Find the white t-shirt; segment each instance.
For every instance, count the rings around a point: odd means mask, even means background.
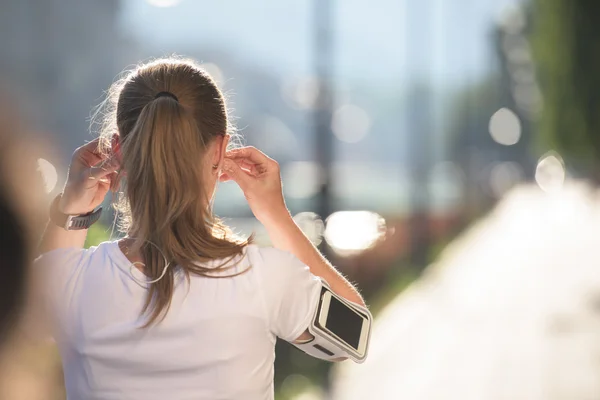
[[[320,280],[310,273],[308,268],[290,254],[276,249],[248,246],[236,267],[224,272],[228,275],[252,267],[237,277],[215,278],[192,276],[189,285],[180,270],[175,276],[175,287],[172,303],[164,321],[149,328],[141,328],[146,319],[139,315],[147,293],[146,285],[137,283],[130,274],[143,281],[144,275],[130,264],[116,242],[106,242],[89,249],[59,249],[41,256],[36,262],[35,273],[45,275],[44,304],[47,313],[53,317],[53,335],[58,345],[63,363],[68,400],[125,399],[166,400],[273,399],[274,351],[276,336],[291,342],[305,331],[317,304],[321,286]]]

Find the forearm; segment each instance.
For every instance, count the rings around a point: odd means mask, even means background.
[[[39,246],[39,252],[43,253],[61,248],[83,248],[87,234],[87,229],[75,230],[67,230],[61,227],[61,221],[68,215],[74,216],[88,214],[101,204],[110,188],[114,186],[113,180],[117,175],[117,171],[120,167],[119,160],[115,157],[110,158],[104,152],[100,151],[100,137],[76,149],[73,154],[65,186],[61,195],[51,204],[51,214],[54,220],[59,220],[57,224],[50,221],[47,225]]]
[[[307,265],[313,274],[320,277],[326,281],[334,292],[348,300],[364,306],[364,301],[354,286],[343,277],[324,257],[305,235],[293,220],[291,216],[286,216],[265,224],[266,229],[274,247],[290,252],[306,265]]]
[[[67,230],[50,221],[48,221],[39,246],[38,253],[41,254],[60,248],[83,248],[86,238],[88,230]],[[64,214],[78,214],[79,212],[71,208],[62,195],[57,204],[58,211]]]
[[[84,246],[88,230],[78,230],[68,231],[60,227],[59,227],[50,221],[47,224],[39,246],[38,253],[41,254],[60,248],[69,248],[73,247],[78,248],[83,248]]]

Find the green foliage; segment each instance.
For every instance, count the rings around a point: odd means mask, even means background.
[[[539,80],[544,100],[544,107],[539,126],[541,144],[546,148],[558,150],[566,159],[576,160],[595,173],[600,161],[600,3],[596,0],[533,0],[534,20],[532,39],[533,53],[537,63]]]
[[[89,228],[84,247],[88,248],[92,246],[96,246],[102,242],[106,241],[110,239],[110,229],[98,221]]]

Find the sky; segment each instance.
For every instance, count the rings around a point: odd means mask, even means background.
[[[516,0],[348,0],[333,1],[335,54],[334,59],[336,77],[342,80],[367,79],[374,84],[384,84],[392,80],[409,79],[426,70],[440,83],[461,83],[468,77],[475,77],[485,73],[494,60],[489,45],[491,27],[500,11]],[[310,74],[312,70],[311,48],[314,42],[312,28],[315,3],[311,0],[223,0],[219,1],[181,0],[173,7],[155,7],[150,2],[178,0],[130,0],[123,2],[120,23],[123,30],[131,34],[139,41],[152,44],[160,54],[172,53],[174,48],[197,46],[224,50],[247,63],[271,70],[274,74],[298,76]]]
[[[358,143],[335,142],[334,152],[336,160],[409,162],[408,151],[412,148],[409,139],[412,128],[405,124],[407,119],[399,100],[410,82],[428,80],[441,100],[467,84],[477,82],[497,65],[491,41],[492,31],[501,11],[517,0],[331,0],[333,8],[333,21],[331,25],[335,43],[333,61],[336,100],[341,104],[345,102],[356,103],[370,115],[374,125],[368,130],[378,140],[363,140]],[[226,0],[214,1],[190,0],[129,0],[123,2],[119,22],[122,30],[156,56],[201,49],[209,54],[215,50],[225,53],[241,66],[264,71],[285,81],[313,74],[314,17],[316,4],[321,4],[326,0]],[[387,190],[386,198],[396,207],[403,189],[382,183],[363,194],[370,198],[372,193]],[[444,151],[444,140],[434,140],[432,144],[432,158],[441,158]],[[435,138],[444,133],[442,116],[435,114]],[[155,7],[150,2],[178,1],[174,7]],[[297,136],[313,134],[308,129],[295,127]],[[359,193],[346,193],[342,197],[358,201]],[[355,183],[357,174],[345,174]],[[380,184],[364,178],[361,182],[369,183]],[[448,107],[441,104],[435,110]],[[336,181],[345,182],[339,175]],[[377,175],[369,171],[365,176]],[[213,62],[206,58],[200,62]]]

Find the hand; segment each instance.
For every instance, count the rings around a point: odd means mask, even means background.
[[[282,191],[282,187],[279,164],[254,147],[243,147],[226,153],[223,166],[224,172],[220,177],[221,181],[233,180],[240,186],[251,209],[256,218],[263,224],[267,224],[285,217],[289,217],[289,213],[286,207]]]
[[[60,212],[67,214],[82,214],[87,213],[93,210],[101,204],[108,191],[113,185],[116,179],[119,163],[116,157],[108,158],[98,151],[99,139],[95,139],[74,151],[69,169],[67,181],[64,188],[62,197],[58,205]]]

